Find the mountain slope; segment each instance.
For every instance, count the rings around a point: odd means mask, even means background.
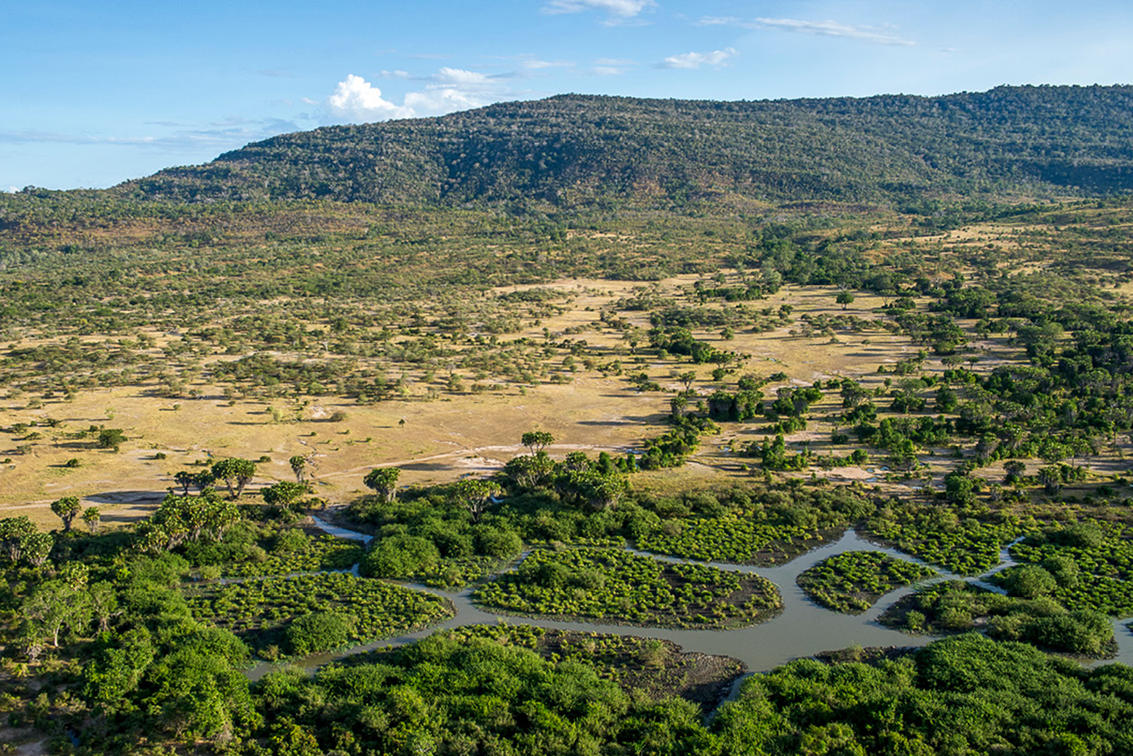
[[[732,194],[756,200],[902,201],[917,196],[951,194],[1094,194],[1133,189],[1133,87],[1043,87],[1001,87],[984,93],[926,97],[900,96],[748,102],[679,101],[567,95],[537,101],[505,103],[436,118],[326,128],[275,137],[220,156],[206,165],[171,169],[120,186],[117,190],[138,197],[189,200],[323,197],[400,204],[542,202],[573,206],[603,199],[668,204]]]

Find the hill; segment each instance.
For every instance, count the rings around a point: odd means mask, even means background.
[[[205,165],[169,169],[115,188],[130,198],[188,201],[311,198],[402,204],[530,203],[573,206],[612,201],[651,205],[668,205],[724,198],[772,202],[816,200],[905,203],[918,198],[964,196],[1021,197],[1107,194],[1133,189],[1133,86],[1085,87],[1027,86],[934,97],[898,96],[741,102],[657,100],[567,94],[537,101],[504,103],[435,118],[325,128],[274,137],[225,154]]]

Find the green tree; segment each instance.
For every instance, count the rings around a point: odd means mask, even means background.
[[[289,458],[289,464],[296,478],[296,482],[300,484],[304,484],[304,478],[306,470],[308,466],[308,458],[302,455],[294,455]]]
[[[224,480],[231,498],[236,499],[241,496],[245,487],[254,477],[256,470],[256,463],[250,460],[239,458],[228,458],[217,461],[211,468],[211,472],[215,479]]]
[[[1055,466],[1043,466],[1037,471],[1037,475],[1039,482],[1043,487],[1046,493],[1050,495],[1056,495],[1061,491],[1063,483],[1061,472],[1059,468]]]
[[[373,468],[364,478],[363,483],[371,489],[386,503],[392,503],[396,498],[397,484],[400,474],[400,469],[395,467]]]
[[[309,492],[308,485],[286,481],[280,481],[262,490],[261,493],[266,504],[283,507],[291,507]]]
[[[21,612],[28,634],[49,638],[54,648],[59,646],[61,633],[67,629],[77,633],[82,631],[90,619],[90,608],[83,592],[77,592],[61,580],[49,580],[39,585],[22,604]]]
[[[129,629],[118,638],[102,642],[95,651],[92,660],[84,666],[82,671],[83,685],[82,692],[85,699],[99,711],[112,713],[119,711],[128,712],[136,708],[132,696],[138,688],[144,674],[153,661],[157,652],[152,641],[150,632],[144,626]]]
[[[493,498],[501,492],[499,485],[491,481],[480,479],[465,479],[457,482],[455,486],[455,492],[458,499],[469,511],[474,522],[478,522],[481,516],[491,502]]]
[[[119,605],[117,592],[112,584],[104,581],[92,584],[87,590],[91,611],[94,618],[98,623],[98,632],[105,632],[109,631],[109,624],[111,619],[122,614]]]
[[[112,449],[117,452],[121,444],[127,440],[123,430],[114,428],[102,428],[97,437],[97,444],[99,448],[108,449]]]
[[[26,536],[21,545],[21,550],[24,558],[34,567],[41,567],[49,557],[54,546],[54,539],[50,534],[35,532]]]
[[[1048,595],[1057,589],[1058,585],[1053,575],[1041,566],[1035,565],[1024,565],[1006,570],[1001,579],[1004,586],[1011,594],[1030,599]]]
[[[848,291],[843,290],[838,293],[835,300],[837,304],[841,305],[843,311],[847,309],[848,305],[853,303],[855,300],[854,294]]]
[[[188,496],[189,492],[189,488],[196,483],[197,476],[194,472],[187,470],[181,470],[174,474],[174,481],[182,487],[182,495]]]
[[[10,561],[14,563],[19,561],[21,557],[24,539],[28,536],[37,532],[36,527],[26,515],[17,517],[12,517],[0,519],[0,544],[7,554]]]
[[[81,505],[78,497],[64,497],[55,501],[50,505],[52,512],[62,520],[64,533],[69,532],[72,526],[73,520],[78,516],[81,511]]]
[[[521,444],[529,449],[529,453],[533,455],[543,451],[554,442],[554,437],[549,432],[541,431],[531,431],[523,434],[521,438]]]
[[[1004,485],[1014,485],[1022,482],[1026,467],[1025,463],[1019,460],[1008,460],[1004,465],[1005,476],[1004,481]]]
[[[297,618],[290,624],[285,633],[288,646],[293,654],[306,654],[333,649],[345,645],[358,619],[343,611],[322,611],[309,613]]]

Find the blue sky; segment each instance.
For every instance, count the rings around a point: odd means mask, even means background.
[[[0,190],[33,185],[52,188],[103,187],[172,165],[206,162],[224,151],[267,136],[324,125],[434,115],[498,101],[576,92],[652,97],[743,99],[868,95],[882,93],[936,94],[987,89],[1000,84],[1133,83],[1133,3],[1112,1],[911,1],[561,0],[418,0],[351,2],[192,0],[185,2],[1,0],[0,13]]]

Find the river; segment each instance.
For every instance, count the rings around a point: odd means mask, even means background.
[[[728,656],[742,661],[751,673],[765,672],[797,658],[812,657],[821,652],[854,647],[887,646],[920,647],[934,640],[933,636],[910,635],[882,626],[876,619],[892,604],[922,585],[939,580],[965,580],[993,590],[1001,590],[980,580],[1014,564],[1007,545],[1001,552],[999,565],[978,578],[963,578],[929,564],[939,575],[897,589],[880,598],[867,612],[855,616],[827,610],[810,599],[795,582],[802,571],[832,556],[849,551],[874,551],[921,564],[927,564],[899,551],[870,542],[849,529],[837,540],[824,544],[781,565],[765,567],[690,560],[630,550],[662,561],[706,564],[726,570],[759,575],[773,582],[781,592],[784,610],[774,618],[761,624],[730,630],[665,629],[595,622],[558,620],[498,614],[475,605],[471,599],[472,587],[453,592],[416,584],[403,585],[446,598],[453,606],[456,614],[449,620],[416,632],[339,651],[305,657],[298,663],[311,670],[332,661],[383,647],[407,644],[441,630],[472,625],[504,623],[530,625],[551,629],[603,633],[665,639],[680,645],[684,651]],[[1118,662],[1133,666],[1133,634],[1119,621],[1113,620],[1118,647],[1117,657],[1089,663],[1094,664]],[[315,526],[336,537],[368,542],[370,536],[329,524],[315,516]],[[261,677],[277,665],[264,662],[257,665],[248,673],[253,680]]]

